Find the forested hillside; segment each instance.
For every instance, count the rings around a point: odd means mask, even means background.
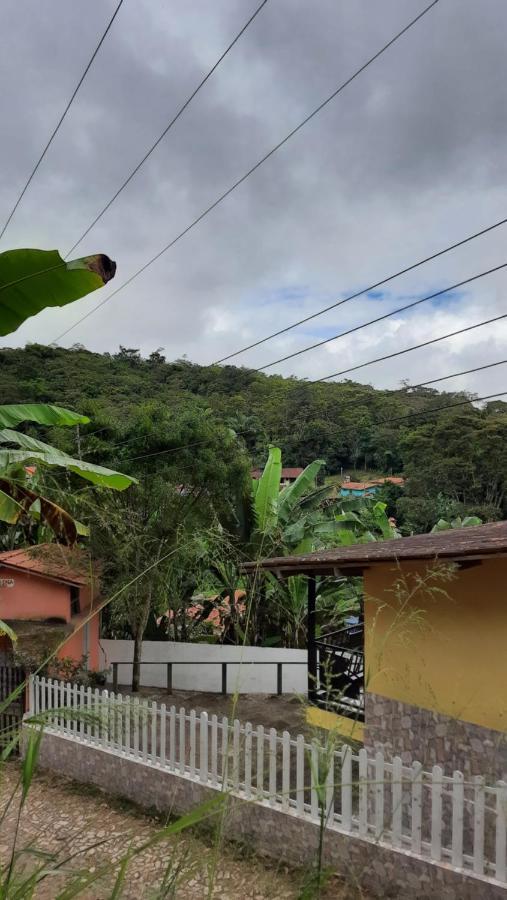
[[[0,350],[0,402],[44,401],[57,403],[90,415],[92,422],[78,434],[51,434],[52,440],[68,442],[64,449],[81,449],[98,462],[111,462],[111,447],[118,445],[146,404],[160,404],[173,416],[175,449],[185,440],[180,418],[192,409],[234,429],[246,447],[253,465],[263,464],[269,443],[282,447],[284,465],[305,465],[317,457],[326,460],[328,475],[345,471],[361,477],[363,470],[405,474],[408,479],[404,495],[393,490],[389,506],[407,528],[426,530],[440,517],[449,518],[457,514],[474,513],[486,520],[507,516],[507,403],[494,400],[481,409],[470,405],[459,405],[468,395],[425,388],[385,391],[351,381],[314,384],[293,378],[269,376],[236,366],[204,367],[182,360],[167,362],[159,351],[142,360],[136,349],[122,348],[115,354],[95,354],[78,345],[68,350],[33,344],[23,349]],[[130,447],[116,450],[114,459],[127,471]],[[142,440],[134,449],[142,454]],[[429,413],[444,405],[450,408]]]

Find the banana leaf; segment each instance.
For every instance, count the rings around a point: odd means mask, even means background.
[[[281,449],[274,447],[270,447],[267,461],[262,475],[255,490],[255,508],[257,527],[261,532],[266,531],[268,527],[277,523],[277,508],[281,476]]]
[[[24,514],[30,515],[48,525],[57,537],[68,544],[74,544],[79,535],[87,533],[86,527],[77,522],[69,513],[51,500],[45,498],[21,484],[4,479],[0,479],[0,520],[14,525]],[[10,511],[7,503],[10,499],[12,506]],[[11,510],[15,510],[14,518]]]
[[[280,493],[278,504],[278,512],[280,520],[285,521],[289,518],[291,511],[302,497],[315,487],[316,477],[321,468],[325,465],[325,461],[318,459],[309,464],[293,483],[285,487]]]
[[[116,264],[105,255],[99,254],[65,262],[57,250],[17,249],[0,253],[0,335],[6,335],[16,331],[23,322],[48,307],[62,307],[100,288],[113,278],[116,270]]]
[[[9,405],[0,405],[0,427],[5,428],[13,427],[23,422],[30,422],[50,426],[74,426],[78,424],[85,424],[90,421],[88,417],[60,407],[48,404],[11,404]]]
[[[64,468],[99,486],[122,490],[137,482],[133,477],[84,461],[76,459],[57,449],[39,440],[9,429],[1,429],[0,434],[0,444],[15,443],[21,450],[0,449],[0,471],[5,471],[12,465],[39,462],[46,466]]]

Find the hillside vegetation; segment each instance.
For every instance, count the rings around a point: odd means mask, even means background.
[[[144,405],[158,404],[174,417],[174,448],[185,439],[178,423],[183,412],[191,408],[235,430],[255,465],[263,465],[270,442],[282,448],[284,466],[304,466],[318,457],[326,461],[326,475],[340,474],[341,469],[360,478],[364,470],[405,474],[408,480],[404,493],[394,489],[386,496],[391,514],[395,514],[406,528],[424,532],[440,517],[448,518],[465,512],[478,514],[485,520],[505,517],[507,510],[507,403],[494,401],[480,409],[468,404],[440,411],[436,408],[460,403],[471,395],[425,388],[385,391],[351,381],[314,384],[295,378],[285,378],[231,366],[200,366],[181,359],[169,363],[159,351],[144,360],[136,349],[122,348],[115,354],[93,354],[78,344],[70,350],[33,344],[23,349],[0,350],[0,403],[31,401],[54,402],[90,415],[93,421],[78,434],[51,434],[55,443],[66,441],[65,449],[76,451],[76,441],[95,462],[110,463],[111,447],[119,443]],[[116,450],[114,459],[128,472],[129,448]]]

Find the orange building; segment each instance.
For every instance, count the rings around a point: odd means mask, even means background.
[[[57,647],[57,658],[69,657],[77,662],[86,656],[88,669],[99,668],[99,613],[90,616],[97,602],[98,584],[93,578],[88,558],[80,551],[54,544],[45,544],[22,549],[0,553],[0,620],[6,623],[17,636],[15,647],[7,635],[0,636],[0,664],[16,659],[28,668],[36,667]]]

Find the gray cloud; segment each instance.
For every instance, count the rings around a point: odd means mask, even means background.
[[[92,350],[114,350],[120,342],[148,352],[163,344],[169,358],[186,354],[199,363],[214,360],[505,215],[507,196],[505,36],[507,9],[503,0],[445,0],[238,190],[141,277],[68,335],[62,343],[82,342]],[[353,4],[322,0],[308,4],[272,0],[124,194],[79,247],[78,254],[102,250],[118,260],[115,288],[182,229],[400,27],[422,8],[421,2],[358,0]],[[61,131],[0,246],[32,246],[69,248],[255,8],[253,2],[127,0]],[[1,147],[0,218],[6,216],[75,84],[115,4],[59,0],[29,6],[6,0],[0,12],[1,33],[8,36],[0,62],[2,122],[6,123]],[[297,359],[278,370],[312,378],[367,358],[505,310],[505,274],[471,287],[458,302],[436,308],[430,306]],[[260,365],[315,340],[315,329],[341,330],[401,304],[403,296],[434,290],[503,261],[505,229],[393,283],[383,301],[360,299],[237,359],[238,364]],[[363,380],[393,386],[403,377],[416,381],[501,357],[504,328],[487,338],[481,332],[357,375]],[[47,312],[25,325],[3,345],[51,340],[108,294],[107,288],[67,309]],[[507,385],[501,370],[465,378],[459,385],[487,393]],[[304,288],[288,301],[283,294],[289,287]]]

